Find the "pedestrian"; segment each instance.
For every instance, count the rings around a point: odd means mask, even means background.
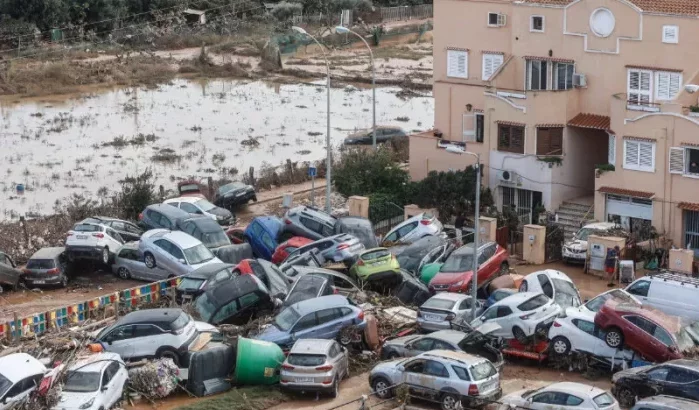
[[[608,248],[605,263],[605,270],[607,274],[609,281],[607,287],[614,287],[614,280],[618,258],[620,254],[620,249],[618,245],[613,248]]]
[[[465,219],[464,215],[462,211],[458,211],[455,221],[454,225],[456,238],[461,242],[463,241],[462,232],[464,226],[465,220]]]

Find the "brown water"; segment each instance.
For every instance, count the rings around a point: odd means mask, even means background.
[[[271,84],[259,81],[219,80],[203,81],[177,80],[154,89],[138,88],[113,89],[74,96],[0,102],[0,219],[15,218],[20,215],[50,214],[56,202],[76,193],[93,196],[118,189],[118,181],[126,176],[139,174],[151,166],[159,183],[167,189],[174,188],[176,179],[187,177],[231,177],[232,168],[244,173],[252,166],[257,170],[266,165],[276,166],[288,159],[303,161],[321,159],[325,156],[326,90],[322,82],[311,84]],[[396,96],[397,88],[378,88],[377,93],[377,125],[399,125],[407,131],[430,129],[433,125],[434,105],[431,95],[403,100]],[[349,87],[331,89],[331,137],[333,146],[338,146],[347,134],[357,129],[371,128],[371,89]],[[17,183],[26,185],[25,195],[16,195]],[[132,143],[140,134],[141,144]]]

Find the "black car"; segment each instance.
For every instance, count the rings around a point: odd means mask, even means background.
[[[699,402],[697,401],[686,399],[665,395],[660,395],[658,396],[654,396],[638,401],[632,410],[699,410]]]
[[[407,134],[402,128],[393,126],[378,126],[376,129],[376,143],[384,143],[394,139],[407,138]],[[369,145],[373,143],[373,132],[370,130],[352,134],[345,138],[344,145]]]
[[[254,275],[247,274],[229,279],[208,290],[196,299],[195,308],[202,320],[215,325],[223,324],[244,325],[255,318],[271,314],[275,308],[275,301],[261,281]]]
[[[393,296],[394,296],[406,305],[419,307],[430,298],[432,294],[427,286],[406,270],[401,269],[400,271],[403,281],[391,291]]]
[[[256,193],[253,186],[244,184],[240,182],[233,182],[219,187],[215,194],[213,202],[217,206],[231,210],[238,206],[247,204],[250,200],[257,202]]]
[[[233,270],[235,265],[229,264],[213,263],[201,267],[188,274],[182,276],[179,284],[176,289],[176,298],[179,303],[187,300],[191,300],[195,299],[206,291],[218,285],[218,284],[234,277]]]
[[[11,257],[0,250],[0,294],[3,290],[2,285],[6,285],[16,289],[20,281],[23,272],[19,270]]]
[[[452,244],[442,237],[429,235],[419,239],[408,245],[391,247],[389,250],[395,255],[400,267],[415,275],[420,272],[421,267],[426,264],[438,262],[444,262],[454,248]]]
[[[87,218],[81,222],[81,224],[88,223],[105,225],[111,228],[121,235],[125,242],[137,241],[141,238],[143,231],[139,226],[131,222],[119,219],[100,216],[95,216]]]
[[[139,223],[145,230],[158,229],[178,230],[178,221],[190,218],[192,216],[183,210],[168,204],[153,204],[146,207],[146,208],[139,216]]]
[[[638,399],[662,394],[694,400],[699,400],[699,360],[678,359],[655,365],[632,368],[615,373],[612,378],[612,392],[622,406],[630,407]]]
[[[356,216],[345,216],[338,219],[334,226],[335,234],[346,233],[356,237],[364,245],[365,249],[372,249],[379,246],[376,235],[374,231],[373,225],[369,219]]]

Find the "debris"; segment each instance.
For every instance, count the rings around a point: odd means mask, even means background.
[[[179,370],[171,358],[163,358],[148,362],[143,366],[135,368],[129,370],[129,376],[130,388],[150,398],[163,398],[168,396],[173,393],[176,389],[180,380],[179,377]]]

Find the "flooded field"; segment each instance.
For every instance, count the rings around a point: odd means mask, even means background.
[[[174,181],[188,176],[233,178],[251,167],[277,166],[287,159],[307,161],[325,158],[326,90],[323,84],[271,84],[259,81],[248,82],[233,80],[191,81],[178,80],[154,89],[125,88],[68,97],[15,101],[0,101],[0,176],[0,219],[11,219],[21,215],[50,214],[58,201],[74,193],[97,197],[118,189],[118,181],[129,175],[136,175],[152,167],[159,183],[167,189],[174,188]],[[433,126],[434,110],[433,98],[429,95],[404,99],[398,97],[399,88],[378,88],[377,93],[377,125],[400,125],[407,131],[427,130]],[[349,86],[331,89],[331,138],[336,148],[346,135],[354,130],[371,127],[371,90]],[[16,184],[24,184],[27,190],[20,197],[16,194]]]

